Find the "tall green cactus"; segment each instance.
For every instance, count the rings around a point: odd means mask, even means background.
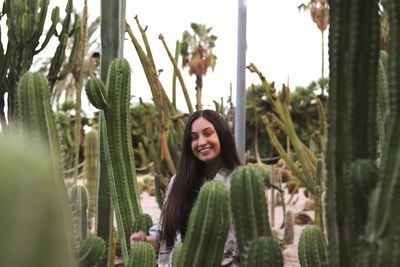
[[[105,243],[103,239],[99,237],[91,235],[84,241],[84,242],[80,248],[78,260],[79,260],[79,267],[90,267],[96,264],[100,259],[103,255],[105,250]]]
[[[56,125],[50,103],[48,82],[42,73],[32,73],[26,72],[21,78],[17,91],[18,123],[22,130],[33,136],[38,136],[45,144],[51,157],[47,158],[51,160],[53,171],[53,177],[58,196],[64,195],[67,197],[66,189],[63,180],[59,141]],[[71,220],[71,211],[70,206],[66,207],[62,204],[60,207],[64,210],[62,214],[66,214],[65,221]],[[72,234],[70,237],[72,243]]]
[[[92,130],[87,133],[85,139],[84,162],[83,170],[89,197],[89,205],[88,216],[89,220],[96,217],[97,195],[98,176],[99,170],[99,142],[98,133],[96,130]]]
[[[130,258],[128,267],[134,267],[138,266],[145,267],[152,267],[156,266],[156,256],[153,248],[149,243],[145,242],[140,242],[136,244],[135,244],[131,250]]]
[[[283,267],[283,257],[281,249],[279,245],[273,237],[260,237],[255,239],[250,243],[248,251],[243,264],[244,267],[262,267],[266,266],[271,267]]]
[[[400,184],[399,180],[400,164],[399,154],[400,148],[400,121],[399,117],[400,113],[400,55],[399,51],[400,43],[400,3],[395,0],[388,0],[384,2],[384,7],[388,14],[390,28],[388,70],[388,78],[389,112],[390,116],[387,120],[387,131],[385,141],[382,147],[382,153],[380,173],[380,179],[376,190],[373,195],[369,211],[369,220],[365,236],[366,252],[363,257],[359,258],[366,260],[358,266],[398,266],[400,262],[400,254],[398,248],[400,245],[400,232],[398,226],[400,222],[400,217],[396,209],[400,204]]]
[[[249,166],[241,166],[236,168],[232,174],[232,178],[230,194],[231,207],[238,245],[240,254],[243,259],[250,242],[258,237],[264,236],[268,237],[272,236],[271,228],[269,223],[267,202],[264,191],[263,181],[257,170]]]
[[[327,250],[325,239],[321,230],[318,226],[314,225],[310,225],[305,228],[302,232],[299,242],[298,249],[298,254],[300,262],[301,267],[329,267],[328,263]]]
[[[75,253],[73,247],[72,220],[66,193],[58,191],[60,187],[64,186],[62,179],[54,179],[54,174],[47,145],[27,134],[23,136],[14,132],[13,136],[4,134],[0,135],[0,210],[3,214],[0,224],[0,257],[2,266],[39,267],[49,267],[53,266],[68,267],[76,266]]]
[[[141,212],[139,192],[136,177],[133,148],[128,125],[128,120],[130,97],[130,75],[131,70],[128,61],[122,58],[113,60],[108,72],[107,81],[105,87],[101,80],[93,77],[87,84],[85,88],[88,97],[91,103],[96,107],[103,109],[106,123],[108,146],[107,148],[111,162],[113,176],[111,190],[113,201],[113,206],[116,212],[117,218],[118,228],[124,248],[124,259],[128,261],[129,241],[130,234],[133,232],[133,221]]]
[[[213,267],[221,266],[223,251],[230,224],[229,199],[229,192],[227,188],[223,183],[215,181],[207,181],[202,187],[189,217],[188,228],[179,257],[178,264],[179,267],[196,267],[204,266]]]
[[[379,44],[379,12],[378,0],[353,0],[349,1],[331,0],[330,5],[331,25],[329,39],[330,85],[328,110],[329,118],[327,157],[328,183],[327,194],[327,216],[329,244],[329,258],[331,266],[355,266],[355,255],[359,246],[360,237],[354,237],[352,229],[365,227],[365,219],[361,225],[354,225],[362,220],[353,220],[349,203],[355,193],[349,185],[350,181],[350,165],[357,160],[375,160],[377,151],[376,114],[377,75]]]
[[[75,249],[78,253],[83,243],[86,239],[88,235],[88,216],[87,212],[88,208],[88,193],[86,188],[84,185],[74,184],[71,189],[70,195],[71,209],[72,207],[73,224],[75,235]]]

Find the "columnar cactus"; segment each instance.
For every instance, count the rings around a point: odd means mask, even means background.
[[[282,252],[279,245],[273,237],[261,237],[255,239],[250,243],[245,260],[243,266],[246,267],[262,267],[266,266],[271,267],[283,267],[283,257]]]
[[[240,254],[243,257],[246,252],[246,250],[252,240],[262,236],[271,237],[272,235],[271,228],[269,223],[267,202],[264,191],[263,181],[256,169],[248,166],[240,166],[233,171],[230,194],[231,207],[238,245]]]
[[[71,209],[72,207],[73,224],[75,235],[75,249],[78,253],[83,243],[86,239],[88,234],[88,213],[87,215],[88,207],[88,193],[86,188],[84,185],[74,184],[71,189],[70,195]]]
[[[348,1],[332,0],[330,4],[330,13],[329,58],[330,63],[329,106],[329,121],[327,155],[328,184],[327,189],[327,216],[329,244],[329,258],[331,266],[355,266],[355,258],[360,238],[354,237],[352,230],[356,228],[364,228],[366,224],[354,225],[359,221],[352,220],[352,213],[349,204],[355,193],[349,185],[350,165],[357,160],[375,160],[377,151],[376,114],[377,74],[379,50],[379,9],[378,0],[368,0],[362,1],[354,0]],[[388,199],[394,195],[387,194]],[[382,207],[380,211],[385,211]]]
[[[133,232],[137,232],[142,231],[145,233],[149,233],[148,232],[153,223],[152,219],[150,215],[145,213],[142,213],[137,216],[134,222],[133,228]]]
[[[105,250],[105,243],[103,239],[99,237],[91,235],[83,242],[83,243],[80,249],[79,254],[78,260],[79,262],[79,267],[90,267],[96,264],[100,259],[103,255]]]
[[[128,267],[133,267],[140,266],[145,267],[152,267],[156,266],[156,256],[153,248],[149,243],[145,242],[140,242],[136,244],[135,244],[131,250],[130,258]]]
[[[85,90],[90,101],[94,106],[103,109],[106,123],[107,145],[106,149],[111,161],[112,171],[112,176],[111,190],[113,201],[113,206],[116,212],[118,226],[124,253],[124,258],[127,262],[127,257],[129,249],[129,237],[133,230],[133,221],[141,212],[139,192],[136,177],[133,149],[128,124],[130,96],[130,80],[131,70],[127,60],[120,58],[113,60],[108,72],[107,81],[105,86],[100,79],[93,78],[87,82]]]
[[[84,161],[84,165],[83,170],[89,197],[89,209],[88,214],[89,220],[96,217],[97,194],[97,190],[99,167],[99,142],[98,133],[96,130],[92,130],[86,134],[85,140]]]
[[[400,217],[396,209],[400,204],[400,191],[399,182],[400,160],[398,156],[400,149],[400,74],[400,55],[399,51],[400,45],[400,5],[399,1],[393,0],[388,0],[384,2],[384,7],[388,14],[390,28],[388,70],[388,76],[389,112],[390,116],[387,120],[387,130],[385,140],[382,147],[381,167],[379,173],[380,179],[376,190],[373,195],[368,216],[369,220],[364,241],[366,241],[367,249],[366,254],[362,258],[367,260],[358,266],[398,266],[400,261],[400,254],[397,249],[400,245],[399,231]]]
[[[52,157],[54,171],[58,179],[62,179],[62,171],[60,153],[60,147],[58,134],[56,124],[50,102],[48,82],[44,75],[38,72],[33,73],[27,72],[22,76],[17,89],[18,124],[26,131],[34,135],[38,135],[48,144]]]
[[[305,228],[302,232],[299,242],[298,249],[298,254],[300,262],[301,267],[328,267],[327,249],[325,241],[323,234],[321,230],[318,226],[314,225],[310,225]]]
[[[227,187],[220,182],[214,181],[207,181],[202,187],[189,217],[188,229],[184,239],[178,262],[178,267],[198,267],[203,266],[214,267],[221,266],[224,246],[227,236],[230,224],[229,201],[229,193]]]
[[[40,140],[20,136],[14,132],[12,137],[3,133],[0,137],[0,210],[6,215],[1,218],[0,236],[0,257],[2,266],[15,266],[46,267],[56,266],[65,267],[72,267],[76,266],[75,252],[73,246],[72,220],[66,192],[61,193],[58,188],[63,185],[62,179],[54,179],[54,173],[50,159],[51,157],[46,144],[42,145]]]

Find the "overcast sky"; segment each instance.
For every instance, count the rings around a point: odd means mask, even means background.
[[[170,49],[174,51],[175,41],[181,39],[183,31],[190,30],[190,22],[201,23],[213,28],[211,33],[217,36],[216,46],[213,52],[218,57],[214,73],[210,69],[203,81],[203,105],[213,108],[213,100],[219,101],[222,96],[226,102],[231,84],[235,98],[236,84],[237,40],[237,20],[238,2],[230,0],[204,0],[200,1],[184,0],[157,0],[127,1],[126,19],[131,26],[137,38],[141,39],[134,18],[137,14],[143,27],[148,26],[147,35],[155,59],[156,67],[163,70],[160,79],[168,93],[171,89],[173,68],[158,36],[162,33]],[[297,86],[307,86],[311,81],[319,79],[321,75],[321,33],[312,21],[308,12],[298,10],[297,6],[308,1],[288,0],[273,1],[269,0],[248,0],[247,5],[247,44],[246,65],[254,63],[269,81],[274,81],[278,90],[287,81],[293,90]],[[133,45],[127,36],[124,51],[124,57],[131,63],[132,71],[132,93],[135,97],[133,101],[140,96],[146,101],[151,101],[151,96],[144,73]],[[195,76],[188,76],[188,69],[183,69],[184,79],[190,94],[193,105],[195,104]],[[100,13],[100,1],[91,0],[89,4],[89,21],[94,20]],[[246,71],[246,88],[253,83],[259,84],[260,80],[256,75]],[[325,76],[328,76],[328,54],[327,47],[328,29],[325,34]],[[186,112],[186,107],[182,92],[178,89],[178,108]],[[74,0],[74,6],[81,12],[83,1]],[[66,1],[55,0],[53,4],[57,3],[63,11]]]

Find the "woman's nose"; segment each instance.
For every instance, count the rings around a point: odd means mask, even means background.
[[[206,144],[207,142],[205,137],[203,136],[199,136],[198,145],[201,145],[199,146]]]

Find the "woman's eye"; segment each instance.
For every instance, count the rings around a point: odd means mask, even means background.
[[[207,137],[211,136],[213,132],[209,131],[207,132],[206,132],[203,134]]]
[[[192,135],[191,138],[192,141],[194,141],[198,139],[198,136],[196,135]]]

